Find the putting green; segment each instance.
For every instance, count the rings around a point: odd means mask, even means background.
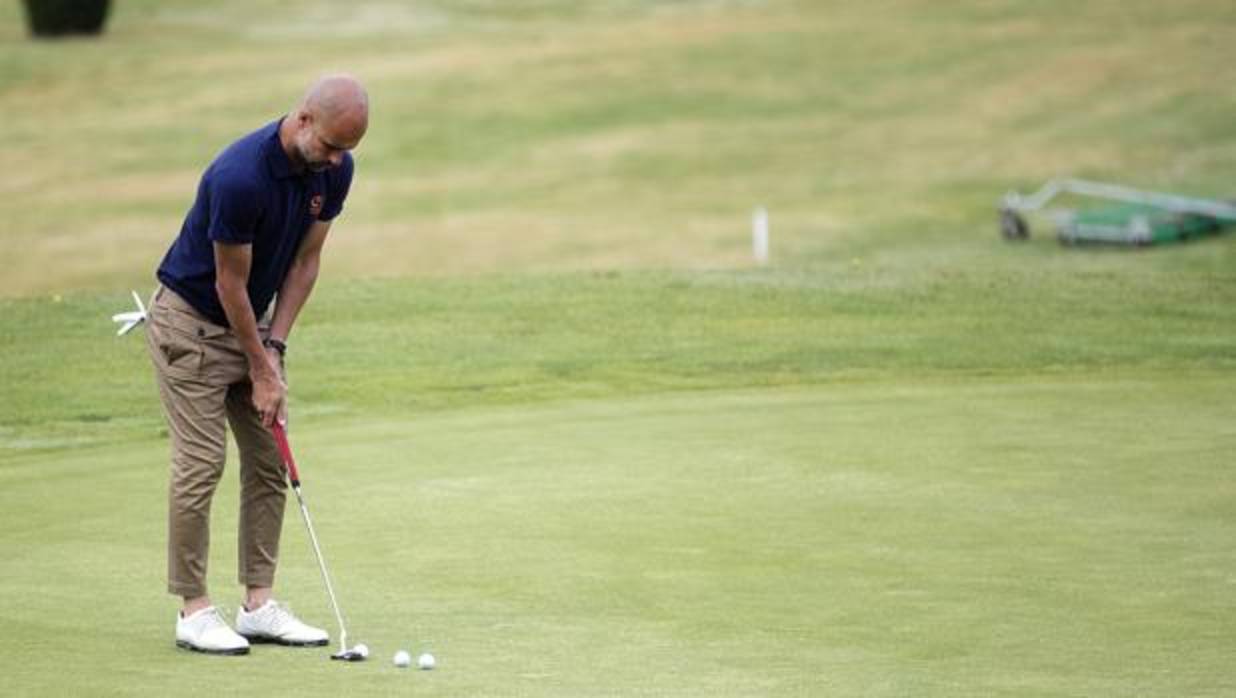
[[[1230,663],[1236,521],[1228,459],[1236,446],[1231,377],[1200,372],[1184,378],[1111,376],[1050,381],[881,382],[794,389],[719,391],[344,420],[301,419],[293,434],[307,497],[355,639],[370,644],[374,660],[349,666],[327,661],[328,651],[259,647],[246,659],[190,656],[172,645],[173,600],[162,593],[165,444],[158,441],[10,457],[0,471],[3,637],[8,689],[19,695],[248,693],[470,695],[1219,695],[1235,688]],[[288,508],[279,591],[303,616],[334,626],[293,501]],[[211,577],[218,601],[234,610],[235,469],[231,470],[216,501]],[[397,670],[389,659],[398,648],[436,653],[437,671]]]

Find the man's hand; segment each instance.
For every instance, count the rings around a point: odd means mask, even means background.
[[[284,361],[284,356],[273,345],[266,347],[266,356],[272,364],[277,367],[278,375],[283,387],[285,396],[276,418],[280,424],[287,425],[288,417],[288,407],[286,394],[289,389]]]
[[[250,375],[252,386],[252,402],[264,425],[268,427],[272,426],[276,419],[286,422],[286,398],[287,388],[282,376],[277,358],[272,361],[268,353],[265,366],[251,368]]]

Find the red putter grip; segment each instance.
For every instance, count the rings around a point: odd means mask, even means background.
[[[293,457],[291,451],[284,426],[276,420],[271,428],[277,446],[289,475],[289,479],[293,487],[299,487],[299,474]]]

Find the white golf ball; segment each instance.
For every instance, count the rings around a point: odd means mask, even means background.
[[[369,649],[366,644],[361,643],[354,646],[352,651],[362,658],[367,658],[369,655]]]
[[[395,653],[393,660],[394,665],[401,668],[404,668],[409,666],[411,662],[410,654],[404,650],[400,650]]]
[[[436,661],[433,655],[429,653],[423,653],[418,658],[418,667],[422,670],[430,670],[436,667]]]

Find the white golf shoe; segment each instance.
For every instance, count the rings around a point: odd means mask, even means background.
[[[269,600],[261,607],[251,612],[242,607],[238,609],[236,621],[237,632],[252,643],[270,643],[291,646],[323,646],[329,644],[329,636],[326,631],[307,625],[295,617],[287,607],[273,600]]]
[[[228,655],[241,655],[248,654],[250,650],[249,642],[230,628],[225,622],[215,607],[211,606],[184,617],[178,614],[176,629],[176,644],[180,647],[202,653]]]

